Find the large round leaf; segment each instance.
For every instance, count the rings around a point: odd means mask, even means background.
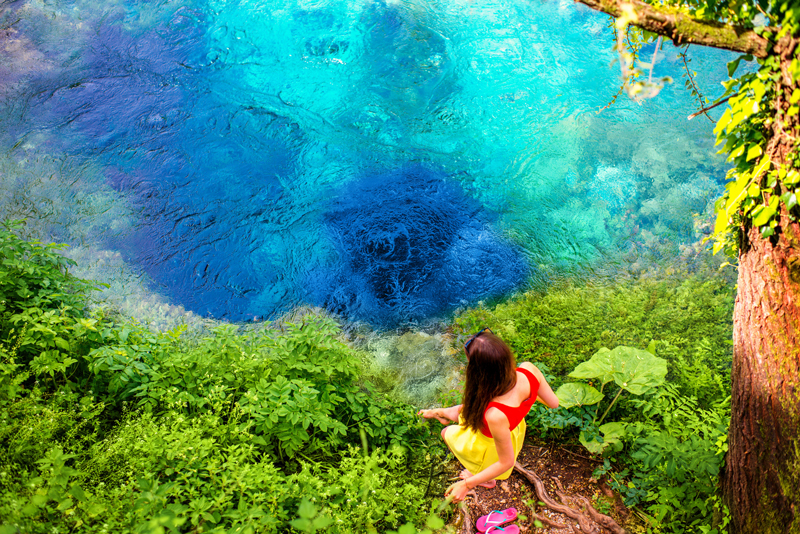
[[[559,400],[559,405],[565,408],[570,408],[575,406],[592,405],[598,403],[604,398],[603,394],[593,387],[582,383],[567,383],[558,388],[556,394]]]
[[[662,384],[667,371],[666,360],[657,357],[647,351],[624,346],[619,346],[612,350],[603,348],[593,355],[591,359],[577,366],[569,376],[574,378],[599,379],[604,384],[613,380],[620,387],[634,394],[640,395]]]
[[[657,357],[646,351],[624,346],[619,346],[610,352],[613,379],[617,385],[633,394],[640,395],[663,384],[667,371],[667,361]]]
[[[590,359],[578,365],[569,375],[571,378],[588,379],[600,379],[603,385],[613,380],[613,370],[609,358],[610,350],[604,347],[596,352]]]

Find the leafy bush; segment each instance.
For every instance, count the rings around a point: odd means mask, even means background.
[[[14,225],[7,225],[0,233],[4,257],[0,270],[3,299],[0,320],[0,477],[0,532],[141,532],[189,530],[215,532],[286,532],[304,496],[327,506],[319,512],[332,521],[324,527],[331,532],[392,528],[424,521],[425,491],[438,450],[428,426],[417,417],[412,407],[377,394],[369,383],[361,381],[360,357],[338,339],[340,329],[332,320],[307,315],[300,323],[246,330],[229,324],[191,334],[185,327],[158,333],[134,322],[87,309],[90,283],[71,278],[66,268],[72,264],[57,254],[58,247],[25,242],[13,234]]]
[[[656,340],[656,354],[667,359],[671,366],[667,381],[677,385],[683,393],[696,395],[705,406],[725,396],[730,389],[730,368],[732,357],[732,317],[734,289],[721,275],[699,273],[684,279],[670,277],[621,281],[617,285],[598,284],[579,287],[571,285],[551,289],[547,294],[532,292],[521,294],[491,308],[481,307],[466,310],[454,319],[454,331],[462,337],[470,335],[480,328],[488,326],[511,346],[520,361],[529,360],[546,364],[556,378],[556,387],[566,374],[601,348],[622,345],[647,348],[651,341]]]
[[[529,418],[532,424],[549,429],[578,428],[580,442],[592,453],[605,455],[603,466],[595,472],[595,477],[607,476],[612,488],[624,496],[626,505],[641,507],[653,528],[660,532],[702,531],[719,533],[724,526],[723,508],[718,496],[718,478],[723,465],[730,415],[730,397],[718,401],[709,408],[702,408],[696,397],[684,395],[674,384],[664,383],[665,362],[646,352],[619,346],[612,351],[601,349],[589,360],[578,366],[569,376],[597,381],[603,386],[613,381],[620,390],[598,421],[598,403],[604,398],[603,394],[585,383],[565,383],[557,392],[562,406],[548,415],[544,410],[533,410]],[[616,413],[616,421],[599,426],[618,397],[623,408]],[[619,397],[624,389],[636,395]]]
[[[72,276],[68,268],[75,266],[75,262],[58,253],[65,246],[24,241],[13,232],[22,226],[21,222],[3,222],[0,234],[0,341],[7,347],[16,347],[15,353],[22,363],[30,364],[35,371],[41,374],[49,374],[51,378],[57,373],[66,378],[67,369],[78,361],[69,354],[81,347],[80,336],[82,332],[80,320],[86,307],[89,293],[95,288],[95,284]]]
[[[718,495],[718,479],[724,464],[724,455],[727,450],[727,434],[730,418],[730,399],[726,398],[709,409],[700,408],[696,398],[682,395],[674,386],[667,384],[650,399],[632,399],[628,400],[642,415],[644,420],[627,424],[629,448],[625,457],[619,460],[627,466],[625,470],[612,476],[612,485],[626,496],[626,505],[640,504],[651,516],[651,523],[666,532],[702,531],[708,533],[725,531],[722,517],[724,509]],[[630,477],[630,483],[622,484],[621,478]],[[607,462],[602,471],[611,473]]]

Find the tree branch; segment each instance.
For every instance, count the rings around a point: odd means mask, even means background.
[[[753,55],[760,58],[766,58],[769,44],[766,39],[758,35],[754,31],[713,21],[696,20],[687,14],[676,11],[669,11],[652,6],[638,0],[575,0],[589,7],[619,18],[623,13],[623,8],[630,6],[637,18],[631,24],[671,39],[676,46],[689,43],[735,51]]]

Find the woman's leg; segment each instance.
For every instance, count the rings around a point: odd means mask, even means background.
[[[442,429],[441,434],[442,437],[449,449],[455,454],[455,453],[445,437],[447,432],[451,428],[458,428],[459,425],[451,425]],[[492,480],[478,485],[490,489],[496,487],[496,480]],[[459,475],[461,479],[465,479],[473,475],[468,469],[463,469]]]
[[[497,481],[493,479],[484,483],[478,484],[478,486],[490,489],[495,487],[497,482]],[[464,480],[474,475],[468,470],[464,468],[458,476],[463,480]]]

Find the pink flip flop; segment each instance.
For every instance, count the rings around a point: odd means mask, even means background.
[[[476,523],[476,528],[482,533],[499,531],[501,532],[505,531],[508,534],[512,534],[519,531],[517,527],[514,528],[514,532],[507,530],[496,528],[517,518],[517,512],[516,508],[509,508],[502,511],[493,511],[486,515],[479,518]]]
[[[505,527],[494,526],[489,528],[486,532],[486,534],[519,534],[520,532],[519,527],[515,525],[509,525]]]

